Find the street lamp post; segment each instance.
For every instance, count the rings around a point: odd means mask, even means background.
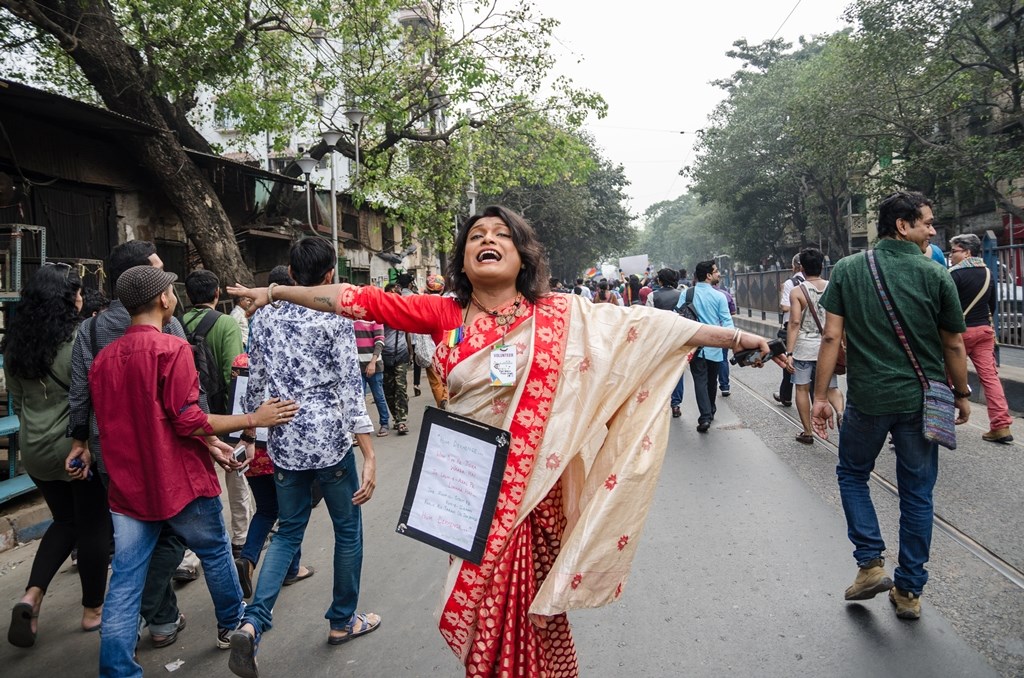
[[[342,136],[341,132],[335,129],[331,129],[324,132],[322,135],[323,140],[331,154],[330,165],[331,218],[332,242],[332,246],[335,250],[335,255],[336,259],[334,268],[333,283],[339,282],[338,269],[337,261],[340,253],[338,242],[337,213],[336,185],[335,164],[335,157],[334,153],[336,145]]]
[[[344,114],[351,124],[355,132],[355,180],[357,183],[360,169],[360,135],[363,121],[367,114],[363,111],[356,108],[354,108],[344,111]]]
[[[311,157],[308,153],[304,153],[301,157],[297,158],[295,162],[299,167],[301,172],[305,175],[307,211],[307,219],[311,228],[313,227],[312,218],[312,212],[310,175],[317,164],[317,160]]]

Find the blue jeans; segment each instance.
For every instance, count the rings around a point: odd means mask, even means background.
[[[242,595],[231,553],[231,546],[222,517],[222,504],[218,497],[200,497],[188,504],[176,515],[164,521],[142,521],[111,511],[115,540],[115,550],[110,581],[104,604],[100,656],[100,675],[105,678],[143,675],[142,668],[133,658],[137,637],[142,591],[153,550],[162,528],[166,524],[199,557],[212,599],[219,628],[236,628],[243,611]]]
[[[250,623],[261,633],[272,628],[272,612],[288,567],[301,543],[311,512],[310,490],[314,477],[319,480],[335,533],[333,602],[325,615],[332,629],[343,630],[355,611],[359,592],[363,545],[360,507],[353,504],[351,499],[360,486],[354,456],[354,449],[350,448],[344,459],[332,467],[295,471],[277,468],[274,475],[279,509],[277,534],[267,550],[251,604],[246,608],[244,621]]]
[[[730,391],[730,385],[729,356],[729,349],[724,349],[723,352],[724,359],[720,363],[718,378],[719,386],[720,390],[726,392]]]
[[[868,486],[870,475],[888,434],[892,434],[896,452],[896,467],[900,512],[899,545],[899,564],[894,573],[894,582],[899,589],[920,595],[929,575],[924,567],[929,558],[933,521],[933,490],[938,474],[938,446],[922,436],[922,412],[881,415],[869,415],[861,412],[848,402],[839,439],[838,483],[848,527],[848,535],[855,548],[853,554],[859,567],[882,555],[885,547]]]
[[[254,565],[258,563],[265,542],[278,516],[278,504],[274,477],[272,474],[247,478],[251,494],[255,502],[256,508],[248,529],[246,541],[242,548],[240,556]],[[301,548],[297,550],[286,576],[292,577],[297,575],[300,566]]]
[[[685,371],[681,376],[671,395],[670,404],[673,407],[679,406],[684,398],[685,375]]]
[[[363,377],[364,383],[364,389],[367,385],[371,393],[379,415],[379,426],[387,428],[390,422],[389,411],[387,405],[383,387],[383,370],[377,370],[372,376],[368,377],[364,373]]]

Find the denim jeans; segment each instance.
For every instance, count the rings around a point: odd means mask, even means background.
[[[250,623],[261,633],[272,628],[272,612],[288,567],[301,543],[311,512],[310,489],[314,478],[319,480],[335,533],[333,602],[325,615],[332,629],[342,630],[350,620],[358,603],[363,547],[360,507],[352,503],[353,494],[360,488],[354,456],[354,448],[350,448],[344,459],[332,467],[296,471],[279,468],[274,473],[279,511],[277,533],[267,550],[251,604],[246,608],[244,621]]]
[[[245,543],[239,555],[254,565],[258,563],[265,542],[278,517],[279,512],[277,498],[276,485],[273,474],[245,478],[248,482],[251,495],[256,503],[256,509],[250,523]],[[300,566],[301,548],[296,551],[292,562],[288,569],[286,576],[291,577],[297,575]]]
[[[673,407],[679,406],[683,400],[685,383],[685,371],[681,376],[671,395],[670,404]]]
[[[115,537],[115,550],[111,576],[103,611],[100,657],[100,675],[105,677],[142,676],[142,667],[133,659],[136,643],[141,595],[153,549],[165,523],[199,556],[212,599],[219,628],[236,628],[244,608],[241,590],[232,558],[230,544],[222,517],[222,504],[218,497],[201,497],[192,501],[176,515],[164,521],[142,521],[111,511]]]
[[[699,411],[698,423],[710,423],[714,418],[716,411],[717,379],[721,363],[717,361],[710,361],[700,357],[694,357],[690,364],[690,369],[695,385],[695,396]]]
[[[379,425],[386,428],[389,424],[390,420],[389,412],[383,387],[383,370],[377,370],[373,375],[368,377],[364,374],[364,387],[368,386],[371,393],[378,412],[379,420]]]
[[[922,437],[922,412],[879,415],[867,415],[848,403],[839,437],[839,463],[837,467],[838,482],[850,540],[855,547],[853,554],[859,567],[883,555],[885,546],[871,498],[868,483],[877,457],[891,432],[896,452],[896,469],[900,508],[899,557],[893,580],[898,588],[919,595],[929,577],[924,565],[928,561],[933,523],[933,492],[938,472],[938,445]]]

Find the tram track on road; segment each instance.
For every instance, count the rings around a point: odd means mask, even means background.
[[[933,520],[934,526],[973,556],[985,564],[1019,589],[1024,591],[1024,572],[1002,558],[997,554],[943,517],[935,510]],[[740,380],[733,378],[734,386],[739,385],[744,391],[794,428],[802,430],[802,425],[797,418],[791,416],[759,392]],[[879,487],[898,499],[898,487],[874,470],[871,475],[871,480]],[[838,445],[832,441],[823,439],[815,435],[815,445],[819,445],[828,450],[838,459]]]

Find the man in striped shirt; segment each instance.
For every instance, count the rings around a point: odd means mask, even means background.
[[[381,437],[389,436],[389,425],[390,417],[383,389],[383,363],[380,357],[384,347],[384,329],[382,323],[373,323],[366,321],[354,321],[356,343],[364,384],[371,391],[379,416],[379,428],[376,436]]]

